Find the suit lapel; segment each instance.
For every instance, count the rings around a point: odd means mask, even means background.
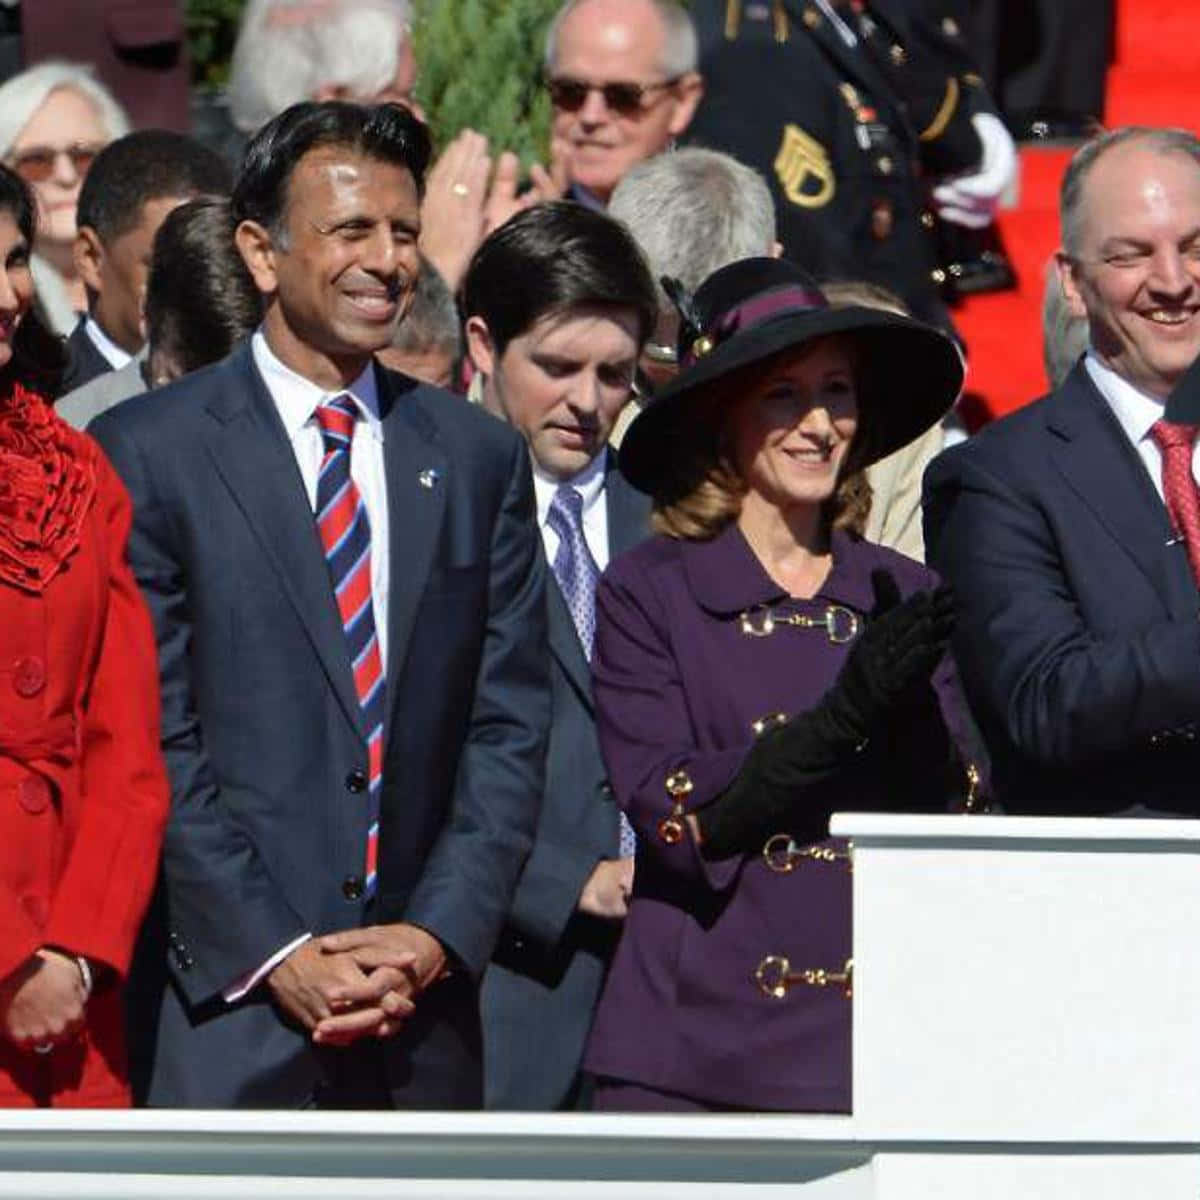
[[[1189,616],[1195,608],[1195,587],[1183,546],[1168,546],[1172,532],[1164,505],[1141,460],[1103,398],[1096,389],[1081,360],[1048,406],[1047,425],[1059,438],[1050,455],[1067,482],[1151,582],[1173,616]]]
[[[345,639],[316,525],[296,460],[275,406],[253,363],[248,342],[225,364],[230,386],[221,389],[207,407],[221,427],[208,446],[215,468],[234,497],[260,544],[264,560],[275,570],[312,643],[333,690],[351,723],[361,730],[362,717],[347,655]]]
[[[389,520],[389,574],[387,663],[388,693],[385,745],[390,731],[397,690],[393,683],[400,678],[422,596],[428,580],[443,521],[449,484],[447,456],[438,444],[436,427],[412,392],[420,390],[418,382],[375,367],[381,407]]]
[[[649,497],[637,491],[627,483],[617,468],[617,455],[610,450],[608,468],[606,474],[606,496],[609,538],[610,560],[631,549],[650,535],[651,503]]]

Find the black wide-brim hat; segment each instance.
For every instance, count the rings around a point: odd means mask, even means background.
[[[692,298],[677,297],[681,315],[678,355],[680,374],[654,395],[630,425],[619,448],[619,468],[635,489],[660,495],[667,480],[677,480],[687,447],[696,445],[697,421],[706,421],[698,401],[713,384],[728,375],[819,338],[842,334],[856,346],[858,422],[851,459],[856,470],[866,467],[916,439],[944,416],[958,398],[964,378],[963,360],[953,341],[944,332],[895,312],[858,306],[831,307],[812,277],[794,264],[774,258],[751,258],[721,268],[706,279]]]

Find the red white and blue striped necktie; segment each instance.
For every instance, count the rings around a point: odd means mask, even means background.
[[[314,412],[322,433],[324,452],[317,484],[316,517],[347,644],[355,686],[367,730],[368,828],[364,877],[364,898],[370,898],[376,887],[385,697],[385,679],[372,602],[370,525],[365,505],[351,475],[351,446],[358,413],[354,398],[344,393],[322,403]]]

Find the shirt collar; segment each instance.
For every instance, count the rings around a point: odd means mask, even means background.
[[[1095,385],[1114,414],[1129,440],[1135,447],[1148,437],[1153,424],[1164,416],[1165,404],[1137,388],[1100,360],[1093,349],[1088,348],[1084,360],[1086,369]]]
[[[375,438],[382,440],[378,393],[373,361],[369,361],[360,375],[346,387],[331,391],[325,390],[283,363],[271,349],[261,326],[251,338],[251,351],[256,365],[279,412],[289,439],[313,419],[313,413],[318,406],[335,396],[347,393],[352,396],[369,433]]]
[[[120,369],[127,365],[132,359],[131,355],[106,335],[97,322],[90,315],[85,318],[84,328],[87,335],[99,352],[114,369]]]
[[[585,515],[602,496],[607,465],[607,448],[593,458],[581,472],[567,480],[552,479],[533,464],[533,475],[539,528],[546,523],[553,498],[560,486],[569,485],[581,494],[582,502],[582,511]]]

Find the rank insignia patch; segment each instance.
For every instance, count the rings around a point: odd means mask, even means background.
[[[784,130],[782,141],[774,163],[774,169],[786,196],[791,203],[808,208],[824,207],[833,198],[836,188],[834,172],[825,148],[811,136],[794,124],[788,124]]]

